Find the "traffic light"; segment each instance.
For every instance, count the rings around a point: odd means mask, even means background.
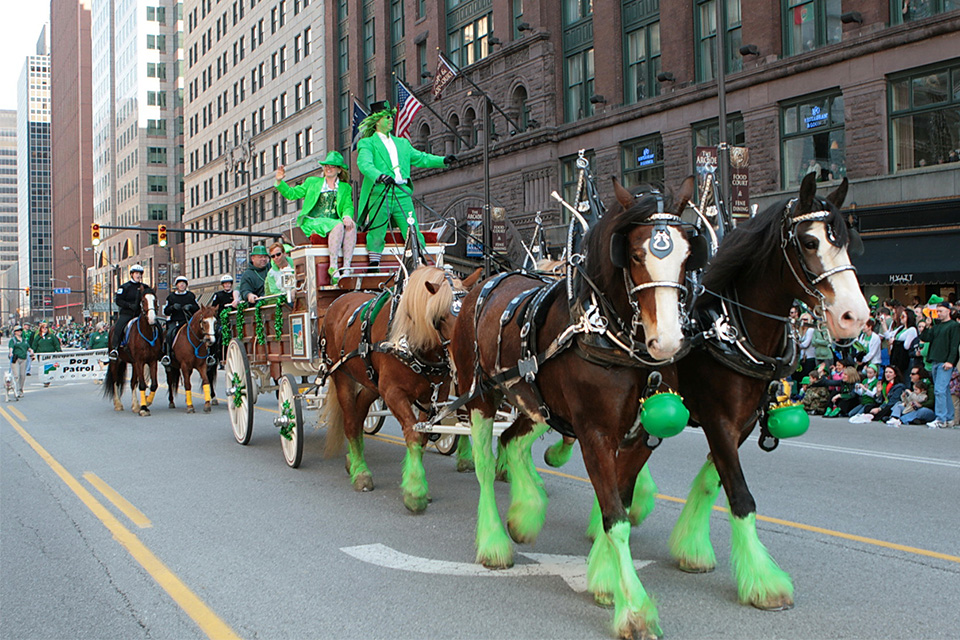
[[[93,291],[95,295],[99,295],[100,293],[100,284],[98,283],[94,283],[93,287]]]
[[[167,246],[167,226],[162,224],[158,226],[158,240],[159,246],[163,247]]]
[[[100,230],[100,226],[95,223],[91,223],[91,242],[92,246],[97,246],[101,243]]]
[[[25,288],[25,293],[27,297],[29,297],[30,291],[30,287],[28,286],[26,287]]]

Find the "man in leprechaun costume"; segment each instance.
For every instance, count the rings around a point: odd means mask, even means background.
[[[454,155],[443,157],[419,151],[406,139],[392,135],[396,109],[390,107],[389,102],[384,101],[371,104],[371,114],[360,123],[362,138],[358,144],[357,166],[363,176],[358,212],[358,225],[367,232],[366,243],[370,267],[378,267],[383,250],[387,229],[391,219],[406,239],[408,227],[407,219],[412,217],[414,225],[418,226],[411,196],[413,188],[410,178],[410,166],[425,168],[443,168],[456,160]],[[421,243],[424,243],[423,235],[417,230]]]

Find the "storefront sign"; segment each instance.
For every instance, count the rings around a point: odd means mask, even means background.
[[[811,115],[803,118],[806,129],[812,129],[826,124],[829,118],[829,113],[826,111],[822,111],[819,106],[812,107]]]
[[[913,273],[907,274],[893,274],[889,275],[889,283],[893,285],[911,283],[913,280]]]

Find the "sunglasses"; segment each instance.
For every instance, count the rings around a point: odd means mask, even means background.
[[[271,252],[270,257],[274,258],[282,256],[284,254],[277,252],[279,253],[272,253]]]

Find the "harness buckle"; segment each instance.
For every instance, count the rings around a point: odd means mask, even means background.
[[[530,322],[526,322],[521,329],[520,334],[520,338],[525,338],[528,334],[530,330]]]
[[[367,342],[361,342],[358,346],[358,355],[361,357],[366,358],[370,351],[370,347],[371,345]]]
[[[535,355],[528,358],[523,359],[518,362],[518,372],[523,379],[528,383],[532,383],[535,379],[539,368],[539,364]]]

